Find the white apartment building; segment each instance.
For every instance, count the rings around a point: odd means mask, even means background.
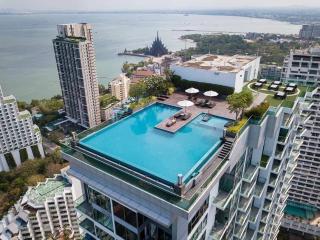
[[[312,48],[301,50],[291,50],[289,55],[285,58],[282,71],[281,77],[281,81],[288,83],[292,82],[296,83],[300,85],[312,86],[316,86],[320,81],[320,47],[310,47]]]
[[[91,24],[82,23],[80,24],[63,24],[57,26],[58,32],[58,36],[53,41],[53,43],[60,82],[62,94],[65,106],[65,110],[68,117],[73,121],[86,128],[93,127],[101,123],[99,100],[98,80],[97,79],[95,54],[93,42],[93,32]]]
[[[30,187],[26,194],[23,197],[10,211],[7,216],[4,217],[0,223],[0,239],[3,240],[15,239],[22,240],[34,240],[47,239],[51,236],[58,236],[61,231],[65,230],[75,239],[80,239],[79,228],[77,220],[77,215],[74,204],[71,185],[65,177],[61,175],[57,175],[53,178],[49,178],[44,182],[40,183],[35,187]]]
[[[109,89],[112,95],[112,96],[116,97],[119,101],[124,101],[129,98],[130,83],[130,79],[123,74],[120,74],[120,75],[109,83]]]
[[[232,56],[218,55],[207,54],[201,56],[192,58],[190,61],[171,64],[170,67],[174,74],[180,76],[182,79],[192,81],[212,84],[224,86],[234,88],[234,92],[240,92],[246,81],[249,81],[257,78],[259,71],[260,57],[255,56],[237,55]]]
[[[292,108],[280,107],[270,107],[260,120],[249,120],[238,133],[234,134],[227,131],[225,125],[230,119],[222,118],[228,109],[219,110],[220,117],[214,117],[207,123],[201,122],[202,113],[183,128],[174,133],[167,132],[154,128],[157,124],[174,114],[181,109],[161,103],[155,103],[110,126],[105,126],[97,132],[87,131],[81,134],[70,143],[66,142],[62,147],[62,157],[70,163],[69,174],[78,180],[83,193],[79,198],[77,208],[83,219],[80,226],[88,239],[142,240],[146,239],[187,240],[220,240],[224,239],[275,240],[277,236],[292,177],[292,166],[297,159],[290,156],[294,149],[299,102],[297,98]],[[206,153],[199,155],[200,160],[185,174],[180,174],[182,166],[190,161],[189,156],[197,154],[204,144],[212,141],[215,136],[218,142]],[[202,134],[199,140],[197,132],[208,133],[208,137]],[[125,135],[120,134],[123,130],[127,131]],[[171,173],[174,178],[168,178]]]
[[[42,139],[41,135],[40,130],[37,126],[33,124],[32,117],[29,111],[25,111],[19,112],[17,102],[14,96],[4,96],[0,85],[0,171],[9,171],[10,167],[19,166],[22,160],[21,152],[25,151],[28,159],[33,159],[35,158],[33,150],[38,152],[41,157],[45,157],[42,145]]]
[[[295,152],[295,158],[297,158],[297,163],[295,168],[291,187],[289,193],[289,204],[285,211],[286,214],[283,220],[283,227],[310,234],[316,236],[320,236],[320,221],[319,217],[320,211],[320,132],[320,92],[319,88],[315,88],[313,91],[307,94],[306,100],[301,109],[301,123],[300,121],[298,140],[296,144],[299,151]]]

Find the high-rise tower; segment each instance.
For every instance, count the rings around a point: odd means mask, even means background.
[[[63,24],[57,26],[58,32],[58,36],[53,41],[54,48],[61,88],[67,116],[73,121],[84,127],[89,128],[98,125],[101,121],[99,103],[99,98],[98,83],[96,73],[96,65],[93,41],[92,26],[85,23],[78,24]]]

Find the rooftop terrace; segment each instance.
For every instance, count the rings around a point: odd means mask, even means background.
[[[58,175],[54,178],[49,178],[44,182],[38,183],[38,185],[34,187],[29,188],[22,201],[22,203],[29,202],[29,201],[34,204],[38,205],[42,205],[45,201],[45,200],[49,198],[53,198],[56,194],[61,194],[64,190],[64,188],[70,186],[70,185],[66,180],[66,179],[59,175]]]
[[[229,72],[236,73],[242,70],[243,67],[254,60],[258,58],[256,56],[238,55],[231,56],[219,55],[206,54],[195,58],[190,60],[186,62],[180,63],[181,66],[186,67],[191,67],[196,68],[213,71],[224,72]]]

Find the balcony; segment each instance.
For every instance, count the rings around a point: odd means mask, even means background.
[[[262,195],[264,188],[266,185],[265,183],[257,182],[255,188],[254,192],[254,196],[259,197],[257,198],[261,198],[262,196]]]
[[[255,188],[256,185],[255,182],[253,182],[250,184],[245,182],[242,184],[241,191],[241,196],[245,197],[249,197],[252,193]]]
[[[272,168],[272,172],[276,174],[279,174],[281,166],[281,164],[275,161],[274,162]]]
[[[261,217],[261,222],[266,223],[267,223],[267,219],[269,214],[268,213],[268,212],[263,211]]]
[[[214,206],[215,206],[221,210],[225,210],[231,199],[232,199],[233,194],[232,190],[231,192],[219,191],[218,195],[214,198],[213,202]]]
[[[270,211],[271,207],[271,201],[270,201],[266,199],[265,201],[263,210],[267,211],[268,213]]]
[[[246,232],[247,227],[244,226],[246,225],[238,225],[238,223],[234,231],[234,234],[237,238],[242,239],[242,238]]]
[[[238,210],[245,212],[247,212],[249,207],[250,207],[251,203],[252,203],[253,197],[247,198],[241,197],[241,199],[238,206]]]
[[[250,165],[246,170],[244,174],[242,179],[247,182],[251,183],[255,177],[256,177],[258,173],[258,169],[260,169],[256,166],[252,165]]]
[[[258,231],[263,234],[264,234],[266,225],[265,223],[260,223],[260,225]]]
[[[254,231],[250,229],[248,229],[245,237],[245,240],[250,240],[255,239],[253,237],[255,232],[256,231]]]
[[[272,201],[273,199],[273,198],[275,191],[272,189],[273,190],[269,189],[268,190],[266,194],[266,198]]]
[[[85,218],[79,219],[80,221],[79,226],[83,229],[90,234],[93,234],[91,235],[95,236],[95,232],[94,223],[90,220],[84,217]]]
[[[270,175],[269,184],[270,186],[274,188],[276,187],[277,181],[277,176],[275,175],[271,176]]]
[[[250,214],[249,219],[250,222],[255,223],[257,220],[259,212],[260,209],[255,207],[252,207]]]
[[[263,154],[261,158],[260,165],[260,167],[265,168],[267,167],[270,157],[266,155]]]
[[[244,225],[247,221],[250,215],[250,211],[246,212],[248,213],[238,212],[236,219],[236,222],[241,225]]]
[[[213,226],[212,230],[210,234],[210,237],[214,240],[220,240],[224,237],[223,236],[227,229],[228,224],[229,226],[228,221],[226,224],[222,224],[215,222],[214,227]]]

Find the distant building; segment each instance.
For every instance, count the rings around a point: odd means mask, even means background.
[[[130,76],[131,84],[139,83],[138,82],[148,77],[155,75],[156,74],[152,71],[147,69],[141,69],[143,70],[138,70],[132,73],[131,78]]]
[[[57,235],[64,229],[69,231],[72,237],[76,239],[80,238],[78,222],[77,221],[77,214],[75,210],[72,192],[71,185],[65,177],[61,175],[57,175],[53,178],[50,178],[34,187],[30,187],[28,191],[18,203],[9,211],[8,215],[3,218],[0,223],[0,239],[3,240],[15,239],[28,240],[48,239],[48,236]]]
[[[261,65],[260,72],[260,77],[265,79],[272,80],[280,80],[281,76],[282,68],[276,65]]]
[[[130,83],[130,79],[123,74],[120,74],[120,75],[109,83],[109,89],[112,95],[113,96],[117,98],[118,100],[122,101],[126,100],[129,96]]]
[[[303,39],[308,39],[319,38],[320,36],[320,24],[306,24],[304,25],[303,25],[299,33],[299,37]]]
[[[234,88],[235,92],[241,92],[244,82],[252,80],[257,78],[259,70],[260,58],[261,57],[253,56],[236,55],[232,56],[216,55],[207,54],[201,56],[195,57],[189,61],[181,63],[172,64],[170,68],[175,74],[186,80],[198,82],[213,84],[230,87]]]
[[[153,56],[158,57],[168,54],[168,50],[165,46],[157,33],[157,35],[153,43],[152,44],[151,48],[149,48],[147,47],[145,54]]]
[[[14,165],[18,166],[21,165],[22,157],[21,155],[23,151],[28,159],[34,159],[34,154],[33,150],[39,152],[42,158],[44,157],[44,153],[42,145],[42,139],[40,130],[37,126],[33,124],[32,117],[29,111],[25,110],[20,112],[19,111],[16,99],[13,95],[8,96],[4,96],[0,85],[0,171],[9,171],[9,167]]]
[[[55,53],[60,82],[67,117],[73,121],[86,128],[90,128],[100,124],[101,120],[100,113],[98,83],[96,73],[96,67],[92,28],[90,24],[82,23],[80,24],[68,24],[58,25],[58,34],[57,38],[53,40],[54,49]]]
[[[282,81],[288,83],[292,82],[303,85],[307,85],[311,86],[319,84],[320,80],[320,70],[319,72],[320,64],[320,47],[310,47],[312,48],[301,50],[291,50],[289,55],[285,58],[282,71],[281,78]]]

